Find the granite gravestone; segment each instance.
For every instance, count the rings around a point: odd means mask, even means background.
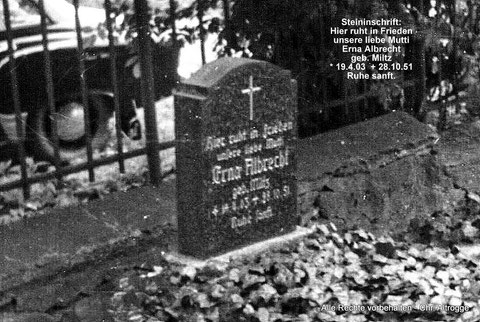
[[[296,210],[296,158],[295,154],[296,134],[296,85],[289,72],[267,62],[237,58],[223,58],[206,65],[189,79],[181,83],[174,92],[175,97],[177,186],[179,249],[181,253],[202,258],[228,251],[245,245],[292,231],[297,223]]]

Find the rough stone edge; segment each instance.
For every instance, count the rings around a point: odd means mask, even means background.
[[[425,139],[415,143],[415,147],[405,145],[397,148],[378,152],[367,158],[351,158],[342,162],[342,164],[333,171],[324,172],[319,176],[303,178],[304,179],[299,180],[300,184],[304,184],[318,181],[328,177],[340,177],[353,175],[361,173],[368,173],[372,169],[376,169],[384,167],[398,161],[414,155],[426,155],[430,154],[437,144],[437,140],[432,138],[433,139]]]
[[[293,232],[272,238],[246,246],[209,259],[203,260],[188,256],[183,255],[175,252],[165,254],[165,258],[168,262],[200,268],[206,267],[208,263],[215,262],[227,263],[234,259],[254,255],[267,250],[283,246],[288,243],[302,238],[314,232],[316,228],[315,227],[309,228],[297,226]]]
[[[395,149],[388,152],[381,152],[374,155],[367,159],[352,159],[344,162],[332,172],[325,172],[318,176],[306,178],[298,181],[298,202],[301,203],[305,196],[311,193],[315,193],[321,185],[321,181],[330,177],[341,177],[350,176],[362,173],[370,173],[371,170],[382,168],[400,160],[413,156],[423,156],[431,154],[436,145],[436,141],[430,140],[427,139],[416,147],[412,148],[405,147],[400,149]]]

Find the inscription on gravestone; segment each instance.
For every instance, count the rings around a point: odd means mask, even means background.
[[[175,97],[177,184],[179,243],[181,253],[198,257],[207,257],[258,241],[286,233],[293,230],[297,222],[296,211],[296,157],[295,153],[296,135],[296,83],[291,79],[290,72],[268,63],[249,59],[223,58],[206,65],[188,80],[181,83],[174,93]]]

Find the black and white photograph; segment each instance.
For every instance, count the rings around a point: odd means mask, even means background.
[[[0,322],[478,322],[480,313],[480,0],[0,0]]]

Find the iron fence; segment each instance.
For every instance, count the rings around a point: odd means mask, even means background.
[[[22,187],[25,199],[30,197],[30,188],[32,184],[56,178],[60,180],[67,175],[87,170],[90,181],[95,181],[95,168],[117,162],[121,173],[125,173],[125,160],[144,155],[147,156],[151,183],[155,185],[162,180],[159,152],[175,146],[175,141],[159,142],[155,109],[154,63],[152,59],[152,44],[150,40],[149,11],[147,0],[134,0],[134,14],[139,48],[138,52],[139,56],[141,80],[140,85],[140,103],[144,107],[146,142],[146,147],[125,151],[121,123],[123,84],[119,80],[119,75],[123,72],[119,69],[118,58],[118,48],[115,43],[114,26],[114,11],[111,0],[104,0],[105,19],[108,44],[110,84],[115,119],[116,155],[99,158],[94,158],[93,149],[91,104],[89,93],[84,43],[82,35],[83,28],[79,14],[80,8],[78,0],[73,0],[76,41],[75,55],[78,85],[84,112],[84,122],[86,153],[86,161],[76,165],[64,165],[61,159],[56,119],[50,117],[51,126],[50,140],[54,150],[52,162],[56,171],[28,176],[25,143],[26,134],[24,128],[19,87],[16,52],[9,5],[9,0],[2,0],[8,48],[8,62],[14,113],[16,117],[17,147],[21,171],[21,179],[1,184],[0,192]],[[333,122],[335,114],[340,115],[343,124],[361,121],[377,114],[372,99],[376,94],[369,81],[357,81],[350,84],[343,82],[342,98],[329,96],[325,77],[315,77],[317,89],[311,96],[312,102],[298,114],[309,116],[311,112],[321,115],[318,122]],[[45,12],[45,0],[37,0],[41,18],[41,43],[43,47],[42,60],[46,98],[49,114],[55,114],[55,86],[53,82],[51,53],[49,49],[49,33],[47,16]],[[176,10],[178,5],[175,0],[169,0],[169,17],[174,47],[179,49],[180,45],[177,41]],[[319,44],[319,54],[325,52],[326,34],[330,26],[321,15],[320,32],[316,40]],[[418,79],[424,79],[424,67],[415,70],[403,84],[404,88],[418,88]],[[229,29],[231,13],[231,3],[227,0],[223,0],[224,29]],[[202,22],[199,29],[202,64],[206,62],[205,38],[206,32]],[[207,8],[206,1],[198,1],[197,19],[204,22],[204,12]],[[294,74],[302,87],[302,71],[300,67]],[[415,47],[412,55],[418,57]],[[422,100],[417,97],[412,104]],[[282,65],[281,60],[272,62]],[[312,77],[307,77],[303,80],[310,81]],[[280,48],[282,44],[276,44],[275,48]],[[294,66],[301,66],[300,62]]]
[[[135,0],[134,5],[137,24],[141,75],[141,101],[145,110],[146,147],[125,152],[124,148],[120,117],[121,109],[119,98],[120,88],[117,67],[117,48],[115,44],[112,16],[112,5],[110,0],[105,0],[105,14],[108,37],[108,46],[110,65],[112,95],[113,97],[117,144],[116,155],[94,159],[92,139],[92,119],[90,113],[87,84],[85,75],[86,71],[82,27],[79,15],[79,0],[73,0],[75,28],[77,44],[76,49],[77,71],[84,114],[84,126],[87,161],[73,165],[63,165],[60,153],[57,120],[54,116],[49,118],[50,126],[50,140],[54,150],[54,156],[53,163],[56,171],[28,176],[25,145],[26,136],[20,97],[17,67],[16,46],[14,42],[14,31],[12,27],[10,4],[9,0],[2,0],[5,27],[8,49],[8,62],[14,111],[16,118],[16,134],[15,145],[18,151],[22,178],[0,185],[0,191],[5,191],[17,188],[22,188],[25,200],[30,197],[30,188],[32,184],[56,178],[60,180],[66,175],[87,170],[90,182],[95,181],[95,168],[101,166],[118,162],[120,173],[125,173],[125,160],[143,155],[147,155],[151,184],[158,184],[162,178],[159,151],[174,147],[174,141],[159,143],[158,138],[155,109],[153,81],[152,52],[149,31],[149,14],[146,0]],[[43,67],[48,110],[50,116],[56,114],[55,99],[55,92],[52,71],[52,62],[50,54],[49,43],[48,17],[45,11],[45,0],[38,0],[38,8],[40,16],[41,41],[43,48]],[[169,11],[175,22],[175,9]],[[175,8],[175,2],[170,0],[171,7]]]

